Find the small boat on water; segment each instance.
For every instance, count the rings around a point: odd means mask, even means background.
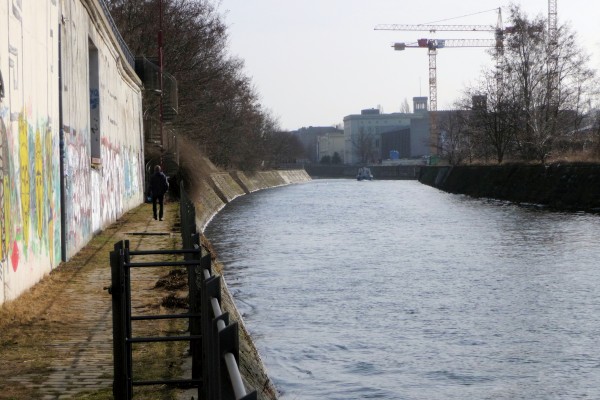
[[[373,179],[373,176],[369,168],[365,167],[360,167],[362,168],[359,168],[356,178],[359,181],[365,180],[369,180],[369,181]]]

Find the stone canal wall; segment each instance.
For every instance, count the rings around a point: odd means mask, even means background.
[[[475,197],[493,198],[517,203],[538,205],[558,210],[600,212],[600,164],[568,164],[558,163],[549,165],[511,165],[489,166],[430,166],[421,168],[419,178],[420,182],[450,193],[464,194]]]
[[[272,171],[263,171],[250,173],[238,171],[229,172],[215,172],[210,174],[202,183],[202,187],[199,194],[193,198],[196,208],[196,224],[202,232],[208,223],[216,213],[220,211],[225,205],[239,196],[268,188],[310,181],[310,176],[303,170],[274,170]]]
[[[303,170],[278,170],[276,171],[264,171],[251,173],[238,171],[230,172],[212,172],[204,181],[198,195],[193,198],[195,204],[196,218],[196,225],[202,233],[210,220],[227,204],[239,196],[263,189],[279,186],[310,181],[310,176]],[[247,385],[257,391],[259,399],[268,400],[277,399],[278,394],[276,389],[268,376],[266,369],[236,307],[235,302],[226,284],[226,268],[215,259],[215,271],[222,276],[222,306],[224,311],[229,313],[232,320],[237,321],[240,327],[240,360],[239,365],[242,376]],[[206,244],[210,246],[209,241],[205,238]]]

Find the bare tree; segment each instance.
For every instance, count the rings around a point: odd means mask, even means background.
[[[276,167],[284,163],[294,163],[298,159],[304,157],[304,147],[297,136],[289,132],[272,132],[265,138],[267,154],[265,160],[268,167]]]
[[[499,69],[485,72],[477,87],[467,89],[465,97],[460,102],[460,109],[468,110],[468,124],[471,130],[470,143],[478,156],[486,159],[491,156],[500,164],[507,155],[524,159],[545,162],[550,155],[568,147],[569,141],[574,139],[572,133],[579,130],[583,116],[589,112],[591,99],[595,97],[595,73],[588,67],[589,57],[578,45],[576,36],[567,25],[560,26],[555,37],[550,42],[546,28],[546,20],[541,17],[530,19],[522,13],[518,6],[511,6],[511,27],[502,54],[494,53]],[[479,103],[471,101],[476,98]]]
[[[472,132],[472,143],[477,155],[484,158],[493,157],[498,164],[503,162],[507,153],[514,148],[519,126],[520,105],[517,92],[514,86],[508,85],[498,79],[497,73],[489,71],[484,73],[477,87],[466,89],[466,95],[461,102],[461,108],[469,110],[467,122]]]
[[[375,145],[375,139],[372,134],[365,132],[364,128],[360,127],[359,134],[352,138],[352,145],[355,152],[359,159],[362,164],[366,164],[375,160],[375,154],[376,150]]]
[[[518,99],[522,121],[517,141],[522,156],[526,159],[544,162],[552,152],[554,144],[558,136],[577,125],[577,119],[581,117],[581,107],[587,100],[586,96],[594,73],[587,65],[589,57],[578,45],[576,36],[566,24],[559,27],[556,38],[556,43],[551,43],[547,40],[546,21],[542,18],[530,20],[514,5],[511,9],[511,19],[514,27],[512,32],[508,37],[503,64],[504,79],[503,84],[518,91]]]
[[[260,146],[264,145],[263,137],[271,130],[278,130],[276,124],[261,107],[255,90],[250,80],[243,72],[244,62],[227,54],[227,28],[218,9],[218,3],[211,0],[162,0],[163,19],[164,69],[177,79],[179,98],[179,114],[172,124],[176,131],[185,133],[188,138],[199,143],[213,162],[223,167],[254,168],[260,165],[265,152]],[[157,59],[157,42],[159,10],[159,0],[106,0],[119,29],[128,45],[136,55]],[[144,100],[147,104],[153,101],[151,97],[146,96]]]
[[[440,130],[440,140],[439,147],[441,151],[441,155],[446,158],[451,165],[457,165],[462,163],[467,159],[472,159],[471,133],[468,126],[467,115],[468,111],[458,110],[455,111],[438,113],[438,127]]]
[[[400,107],[400,112],[403,113],[410,113],[410,106],[408,101],[405,97]]]

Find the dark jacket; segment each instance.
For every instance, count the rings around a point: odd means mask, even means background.
[[[166,175],[162,172],[156,172],[151,176],[150,181],[149,189],[150,195],[155,196],[160,196],[165,194],[169,188],[169,184]]]

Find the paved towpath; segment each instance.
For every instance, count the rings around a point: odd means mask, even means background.
[[[110,399],[113,371],[112,354],[112,322],[111,297],[104,288],[110,285],[109,253],[116,242],[125,239],[130,240],[130,247],[134,250],[149,249],[170,249],[181,248],[179,226],[178,207],[177,203],[168,203],[164,221],[157,221],[152,218],[151,205],[143,204],[126,214],[98,235],[84,248],[67,262],[62,264],[39,284],[16,300],[0,307],[0,399]],[[166,293],[155,288],[159,272],[151,268],[138,277],[139,284],[133,290],[143,294],[142,298],[149,304],[159,304]]]

